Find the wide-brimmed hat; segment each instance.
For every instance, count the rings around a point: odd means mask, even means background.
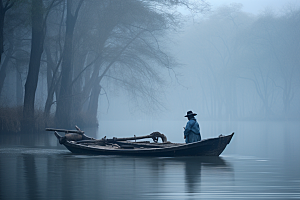
[[[189,111],[188,110],[187,115],[183,116],[185,117],[192,116],[196,116],[198,114],[191,112],[193,111]]]

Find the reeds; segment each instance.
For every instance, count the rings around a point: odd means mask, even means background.
[[[19,107],[0,107],[0,132],[3,133],[16,133],[21,132],[21,122],[23,114],[22,111],[22,106],[17,106]],[[44,131],[46,126],[49,127],[54,125],[54,121],[52,116],[51,116],[47,119],[45,118],[42,110],[35,110],[35,125],[34,130],[37,132]]]

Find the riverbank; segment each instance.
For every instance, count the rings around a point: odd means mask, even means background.
[[[22,111],[22,106],[17,106],[19,107],[0,107],[0,132],[3,133],[17,133],[21,132],[21,122],[23,114]],[[44,117],[43,112],[42,110],[35,110],[35,126],[34,131],[39,132],[45,130],[45,127],[50,125],[54,125],[54,121],[52,116],[47,119]]]
[[[5,134],[20,133],[21,131],[21,124],[23,113],[23,108],[22,106],[14,107],[1,107],[0,105],[0,132],[1,134]],[[55,121],[54,116],[52,113],[47,119],[44,115],[44,114],[43,110],[36,109],[35,112],[35,126],[33,130],[35,132],[41,132],[45,130],[45,128],[50,127],[56,127],[55,125]],[[74,118],[73,126],[77,125],[82,128],[92,127],[96,128],[98,127],[98,123],[97,119],[94,119],[88,116],[81,114],[77,114]],[[64,127],[58,127],[61,128],[66,128]]]

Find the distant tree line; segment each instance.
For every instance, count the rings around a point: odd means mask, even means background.
[[[196,27],[194,25],[187,37],[193,42],[186,41],[185,48],[189,49],[191,53],[186,58],[190,60],[197,60],[194,68],[194,72],[198,78],[199,93],[199,97],[195,103],[199,105],[199,109],[205,118],[210,119],[288,119],[299,118],[300,84],[300,34],[300,9],[296,7],[287,7],[280,13],[275,13],[267,10],[258,15],[254,15],[240,11],[242,7],[240,4],[234,4],[230,6],[223,6],[216,10],[205,18],[198,21]]]
[[[189,8],[195,6],[187,1],[170,0],[164,1],[151,0],[147,1],[133,0],[6,0],[0,0],[0,48],[1,62],[0,83],[1,107],[18,106],[22,108],[17,111],[22,131],[32,131],[36,129],[37,116],[42,117],[45,126],[55,126],[61,128],[71,128],[75,124],[89,126],[97,126],[97,112],[100,95],[105,94],[105,87],[113,84],[117,87],[130,93],[135,101],[142,101],[148,105],[160,106],[160,102],[157,96],[160,86],[165,82],[160,72],[164,70],[171,70],[177,64],[172,57],[163,47],[166,41],[165,35],[169,31],[176,31],[180,25],[180,13],[176,10],[177,6],[183,5]],[[208,6],[203,2],[196,4],[203,9]]]

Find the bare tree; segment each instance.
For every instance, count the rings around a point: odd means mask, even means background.
[[[72,63],[73,51],[73,38],[75,26],[78,17],[79,11],[84,0],[79,1],[76,7],[74,14],[72,13],[73,5],[73,0],[67,0],[67,8],[66,27],[64,47],[63,53],[62,66],[62,75],[60,89],[59,98],[57,102],[56,117],[55,116],[57,127],[64,127],[68,128],[72,127],[70,117],[71,119],[72,97],[72,87],[71,85],[72,81],[73,67]]]
[[[153,2],[143,2],[131,0],[133,1],[93,1],[85,2],[81,8],[80,1],[74,15],[70,15],[71,11],[67,11],[67,22],[69,15],[71,20],[77,19],[76,24],[73,28],[73,35],[65,38],[65,42],[62,65],[60,92],[57,96],[56,121],[58,126],[71,126],[73,120],[81,113],[89,117],[90,121],[96,122],[96,118],[99,95],[102,87],[101,81],[109,76],[105,76],[116,66],[116,63],[126,65],[130,59],[130,54],[134,63],[139,63],[147,69],[151,67],[146,63],[156,60],[161,64],[170,67],[171,63],[168,59],[168,57],[160,48],[157,37],[165,31],[175,28],[176,18],[175,14],[169,15],[165,12],[161,13],[155,9]],[[67,45],[66,40],[71,41],[73,36],[73,50],[67,49]],[[148,56],[143,62],[141,57],[137,57],[138,54]],[[66,58],[70,59],[68,64],[66,64]],[[68,29],[68,23],[66,23],[66,32]],[[149,37],[154,41],[150,42]],[[68,107],[72,105],[74,109]],[[135,48],[135,52],[131,50]],[[72,57],[73,54],[77,56]]]
[[[6,57],[6,58],[3,64],[2,62],[2,55],[4,51],[4,33],[3,35],[4,25],[5,15],[8,10],[12,7],[14,3],[9,0],[6,1],[4,5],[3,2],[4,4],[3,0],[0,0],[0,62],[1,66],[0,73],[0,95],[2,90],[4,81],[6,76],[6,71],[11,54],[12,56],[13,48],[12,41],[9,41],[9,46]]]
[[[37,86],[40,67],[41,58],[43,51],[44,40],[46,31],[46,22],[48,15],[56,0],[51,1],[48,7],[44,6],[43,0],[33,0],[31,3],[32,27],[32,32],[31,49],[28,74],[25,85],[25,91],[24,100],[23,113],[22,130],[27,131],[34,130],[35,125],[34,118],[34,106],[36,90]],[[46,12],[43,11],[46,10]]]
[[[172,58],[165,53],[160,47],[159,39],[163,36],[164,32],[176,27],[178,22],[175,15],[166,15],[166,13],[159,13],[154,8],[152,4],[136,1],[114,1],[102,7],[103,11],[99,14],[100,20],[99,25],[93,26],[93,31],[94,41],[98,41],[97,46],[93,52],[94,56],[94,61],[86,66],[83,70],[93,66],[93,71],[85,78],[82,90],[76,97],[81,98],[81,105],[76,104],[77,109],[81,107],[84,102],[88,101],[86,108],[81,111],[91,124],[97,124],[97,119],[98,101],[102,86],[103,81],[117,84],[134,95],[138,100],[138,97],[143,97],[143,101],[154,100],[148,105],[159,105],[160,103],[156,97],[157,87],[154,91],[150,86],[163,82],[155,68],[159,66],[166,69],[172,69]],[[80,79],[75,77],[74,82]],[[78,73],[79,76],[83,73]]]
[[[3,33],[4,23],[5,15],[8,9],[9,10],[13,5],[15,3],[9,0],[6,0],[5,4],[2,3],[4,3],[3,0],[0,0],[0,62],[1,64],[1,60],[3,52],[4,52],[3,43],[4,38],[3,37]]]

